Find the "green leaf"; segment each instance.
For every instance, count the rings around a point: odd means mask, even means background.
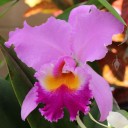
[[[77,128],[77,124],[75,122],[71,122],[70,119],[69,113],[65,108],[64,113],[64,118],[60,120],[56,123],[53,123],[54,127],[57,128]]]
[[[89,128],[104,128],[104,127],[96,123],[90,119],[89,115],[85,116],[84,115],[83,121],[86,127]],[[90,113],[91,113],[91,114],[95,119],[96,120],[98,121],[100,117],[100,113],[96,103],[95,101],[92,105]],[[107,125],[107,121],[105,121],[103,122],[101,123]]]
[[[12,0],[0,0],[0,6],[1,6],[9,2],[14,1]]]
[[[3,43],[4,41],[2,38],[0,42],[1,46],[1,49],[4,56],[6,60],[9,72],[10,77],[11,79],[12,85],[18,100],[20,104],[22,103],[25,97],[28,92],[32,87],[34,82],[35,82],[35,79],[32,78],[33,72],[34,71],[30,72],[32,71],[27,67],[17,58],[12,50],[10,50],[4,47]],[[67,126],[71,127],[76,128],[77,124],[76,126],[75,122],[70,122],[69,120],[69,116],[65,116],[65,118],[61,120],[57,123],[51,123],[44,119],[44,116],[43,118],[37,109],[31,113],[28,118],[28,121],[31,127],[32,128],[42,128],[40,127],[47,128],[65,128]]]
[[[28,77],[32,84],[34,84],[36,80],[33,76],[35,72],[32,68],[28,68],[25,64],[21,62],[22,61],[18,59],[13,49],[12,48],[8,49],[4,46],[4,44],[5,40],[0,36],[0,44],[3,49],[6,49],[7,53],[10,54],[10,55],[19,66],[21,69],[21,70],[25,71],[24,72]]]
[[[101,4],[107,8],[113,15],[125,25],[127,26],[127,25],[123,19],[112,6],[105,0],[98,0]]]
[[[20,107],[18,102],[16,98],[12,88],[9,82],[6,81],[0,78],[0,128],[24,128],[22,127],[30,128],[27,122],[23,122],[21,119],[20,112]]]
[[[0,0],[0,6],[4,5],[5,3],[10,2],[12,3],[7,7],[2,10],[4,11],[2,11],[0,13],[0,17],[1,17],[9,11],[9,9],[13,7],[19,0]],[[11,2],[11,1],[12,1],[13,2]]]
[[[73,8],[77,7],[79,5],[74,5],[76,6],[73,6],[65,10],[63,14],[60,15],[56,18],[68,21],[68,19],[70,12]]]
[[[98,61],[94,61],[92,62],[88,62],[88,65],[93,68],[93,70],[99,74],[100,75],[101,75],[101,71],[99,65],[98,66]]]

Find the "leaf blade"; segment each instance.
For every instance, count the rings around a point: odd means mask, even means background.
[[[1,6],[7,3],[13,1],[11,0],[0,0],[0,6]]]
[[[17,128],[17,127],[21,128],[25,127],[30,128],[27,122],[23,122],[21,119],[20,114],[20,108],[19,103],[18,103],[12,88],[9,82],[7,82],[7,81],[0,78],[0,102],[1,100],[0,105],[0,128]]]

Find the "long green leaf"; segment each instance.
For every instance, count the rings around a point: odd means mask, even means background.
[[[2,0],[4,1],[0,1],[1,2],[0,5],[1,3],[0,7],[1,6],[6,3],[12,1],[10,5],[7,7],[3,9],[4,10],[0,12],[0,17],[1,17],[9,11],[9,9],[13,7],[19,0]]]
[[[1,6],[9,2],[14,1],[12,0],[0,0],[0,6]]]
[[[113,15],[125,25],[127,26],[124,20],[123,19],[112,6],[105,0],[96,0],[98,1],[110,11]]]
[[[0,78],[0,128],[23,128],[27,127],[25,128],[30,128],[28,124],[26,123],[28,122],[24,122],[21,120],[20,111],[20,106],[16,98],[12,88],[9,82],[6,81]]]

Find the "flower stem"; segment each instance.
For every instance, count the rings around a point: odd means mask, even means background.
[[[80,127],[83,128],[87,128],[83,123],[80,118],[79,116],[80,115],[76,116],[76,120]]]
[[[104,127],[109,128],[110,128],[110,127],[99,122],[94,119],[94,117],[90,114],[92,113],[89,113],[89,117],[96,123]]]

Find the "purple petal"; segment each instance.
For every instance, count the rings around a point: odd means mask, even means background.
[[[68,56],[66,56],[59,58],[59,59],[56,63],[54,67],[53,72],[54,76],[57,76],[67,71],[74,71],[76,66],[76,63],[73,58]]]
[[[37,107],[38,103],[36,102],[38,98],[37,96],[38,94],[37,90],[38,88],[37,87],[33,87],[26,96],[22,104],[21,113],[22,120],[25,120],[28,115]]]
[[[87,114],[89,111],[90,110],[88,106],[90,103],[90,98],[92,97],[91,92],[86,84],[82,89],[75,92],[70,90],[67,86],[63,85],[55,91],[51,92],[47,92],[42,89],[40,95],[41,95],[40,98],[42,103],[46,105],[38,111],[42,112],[41,113],[41,115],[45,117],[48,121],[53,122],[53,121],[56,122],[64,116],[64,114],[63,110],[65,106],[68,110],[70,114],[70,120],[73,121],[76,119],[76,116],[79,111],[84,112],[82,113]],[[41,98],[42,96],[42,100]]]
[[[76,116],[79,111],[84,112],[82,113],[87,114],[89,111],[89,107],[87,106],[91,103],[90,102],[89,100],[92,98],[92,94],[90,90],[88,85],[90,78],[90,77],[81,67],[75,69],[74,74],[78,76],[80,81],[80,84],[78,89],[70,89],[70,86],[66,85],[62,83],[57,89],[50,91],[52,90],[47,90],[46,83],[43,84],[43,82],[37,83],[36,86],[38,86],[40,88],[38,92],[39,101],[38,102],[45,104],[45,106],[39,110],[44,117],[51,122],[54,121],[56,122],[57,120],[62,118],[64,114],[63,111],[64,107],[67,108],[70,114],[70,120],[72,121],[76,119]],[[45,78],[47,74],[47,73],[45,74],[41,73],[36,74],[41,81],[41,76],[42,76],[42,80],[44,76]],[[70,83],[70,78],[69,81],[68,83]],[[54,75],[53,73],[52,75]]]
[[[85,71],[89,71],[87,72],[92,76],[92,80],[90,80],[90,88],[92,91],[92,93],[96,101],[101,114],[100,121],[104,121],[107,117],[110,111],[112,111],[112,102],[113,104],[112,100],[113,102],[112,94],[110,88],[108,84],[105,80],[104,78],[103,78],[99,75],[92,69],[87,64],[85,68],[87,70]]]
[[[122,32],[124,28],[123,24],[119,21],[111,14],[108,12],[104,12],[99,10],[93,5],[82,5],[72,10],[70,15],[69,18],[69,22],[72,26],[73,27],[72,40],[73,41],[72,50],[74,51],[74,55],[76,59],[82,61],[82,62],[89,61],[99,60],[105,56],[108,50],[107,50],[106,46],[110,45],[112,42],[112,38],[113,34],[117,34]]]
[[[84,87],[80,90],[76,91],[78,92],[71,93],[67,93],[67,91],[63,92],[64,94],[65,92],[64,98],[65,96],[64,103],[64,104],[68,110],[70,114],[70,120],[72,121],[76,120],[76,117],[79,111],[80,111],[85,114],[86,114],[90,111],[90,107],[88,105],[92,102],[88,101],[91,99],[92,95],[90,90],[89,89],[88,85],[84,85]]]
[[[42,65],[49,62],[57,59],[62,56],[69,55],[70,55],[70,50],[69,46],[71,29],[70,30],[70,25],[66,22],[62,20],[58,20],[52,17],[48,19],[48,20],[46,23],[40,26],[32,27],[28,26],[26,22],[24,25],[24,28],[20,29],[17,29],[9,34],[9,40],[4,44],[8,47],[9,47],[13,44],[15,48],[14,49],[16,52],[18,57],[26,64],[30,67],[33,67],[36,71],[39,70]]]
[[[61,75],[62,73],[66,73],[67,71],[70,72],[74,72],[76,66],[76,62],[71,57],[67,56],[63,57],[62,57],[58,59],[58,60],[51,63],[46,64],[42,65],[39,71],[35,73],[35,76],[36,78],[44,88],[46,88],[49,86],[46,86],[44,82],[47,76],[52,76],[56,77]]]

